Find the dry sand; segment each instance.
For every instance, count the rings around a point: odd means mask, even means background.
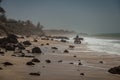
[[[33,38],[29,38],[29,39],[26,38],[26,40],[29,40],[32,42],[32,46],[31,46],[26,49],[30,49],[36,46],[39,46],[41,49],[43,53],[44,54],[35,54],[33,55],[41,61],[40,63],[35,63],[35,65],[34,66],[30,66],[26,65],[26,62],[30,61],[32,58],[22,57],[18,57],[10,56],[14,53],[12,51],[6,52],[4,57],[0,55],[0,67],[4,68],[2,69],[4,70],[0,70],[0,80],[120,80],[120,75],[108,73],[108,69],[115,66],[119,66],[120,64],[120,57],[119,55],[115,55],[104,53],[97,52],[89,50],[85,44],[76,45],[69,43],[63,43],[58,41],[42,40],[41,41],[38,37],[38,42],[33,42]],[[2,62],[5,62],[8,61],[14,64],[13,66],[3,66]],[[39,72],[42,74],[39,76],[33,76],[28,74],[32,72]],[[73,49],[69,49],[69,45],[73,45],[76,47]],[[50,48],[54,46],[58,48],[58,50],[52,50],[52,49]],[[51,60],[51,63],[47,63],[44,61],[48,59]],[[65,49],[69,50],[69,53],[63,53],[63,52]],[[41,46],[41,44],[45,44],[48,43],[51,45],[47,45]],[[24,41],[24,39],[19,39],[19,41]],[[81,64],[83,65],[78,65],[79,62],[83,63]],[[61,60],[64,62],[59,62],[57,61]],[[103,63],[99,63],[99,61],[103,61]],[[79,75],[82,73],[84,73],[84,75]],[[69,64],[72,63],[74,64]],[[54,53],[52,52],[54,51]],[[75,56],[77,57],[74,57]]]

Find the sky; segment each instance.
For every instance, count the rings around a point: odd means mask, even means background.
[[[120,33],[120,0],[3,0],[2,4],[1,5],[6,11],[6,16],[9,18],[11,18],[19,20],[31,20],[34,24],[38,24],[36,23],[39,22],[46,28],[44,29],[60,29],[73,30],[77,32],[86,33]]]

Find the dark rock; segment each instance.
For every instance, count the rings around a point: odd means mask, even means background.
[[[38,42],[35,38],[34,41],[34,42]]]
[[[55,47],[51,47],[51,49],[53,49],[57,50],[59,48]]]
[[[68,63],[71,64],[75,64],[72,62]]]
[[[2,66],[1,68],[0,66],[0,70],[3,70]]]
[[[33,73],[34,72],[30,73],[29,74],[29,75],[40,76],[40,73],[39,72]]]
[[[58,61],[59,63],[64,61],[61,60]]]
[[[35,47],[32,49],[32,53],[42,53],[41,49],[39,47]]]
[[[7,44],[7,46],[6,44],[4,48],[9,51],[15,51],[15,46],[12,44]]]
[[[120,66],[118,66],[116,67],[111,68],[107,71],[113,74],[120,74]]]
[[[82,65],[81,61],[80,63],[79,61],[78,65]]]
[[[35,58],[34,58],[30,61],[35,62],[40,62],[40,60]]]
[[[84,73],[80,73],[80,75],[84,76],[85,74]]]
[[[64,53],[68,53],[70,52],[66,49],[65,51],[64,49]]]
[[[103,64],[103,61],[99,61],[99,63]]]
[[[26,50],[28,54],[29,52],[30,54],[30,50]]]
[[[5,53],[1,51],[0,50],[0,55],[4,55]]]
[[[75,54],[73,57],[77,57]]]
[[[31,45],[31,42],[29,41],[24,41],[23,44],[25,45],[29,45],[27,46]]]
[[[49,43],[46,43],[46,45],[49,45]]]
[[[18,43],[17,46],[18,48],[24,50],[26,48],[20,43]]]
[[[41,46],[44,46],[44,44],[41,44]]]
[[[29,58],[34,58],[36,56],[28,55],[23,56]]]
[[[4,64],[4,66],[9,66],[14,65],[12,63],[8,62],[5,62],[1,64]]]
[[[46,60],[45,59],[46,63],[51,63],[51,60]]]
[[[68,42],[66,40],[62,39],[61,42]]]
[[[30,61],[31,62],[27,62],[26,65],[36,65],[34,63]]]

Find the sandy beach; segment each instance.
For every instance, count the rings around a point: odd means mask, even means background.
[[[37,38],[38,42],[33,42],[33,38],[31,36],[30,38],[20,39],[18,40],[20,41],[31,40],[29,41],[33,44],[31,46],[27,47],[26,46],[26,50],[30,50],[34,47],[38,47],[42,50],[42,54],[34,54],[28,53],[25,51],[23,52],[27,55],[32,55],[36,58],[40,60],[40,63],[35,63],[35,65],[26,65],[26,61],[27,62],[33,59],[34,58],[26,57],[20,57],[10,56],[15,52],[11,51],[7,51],[4,56],[0,55],[0,67],[4,68],[2,69],[4,70],[0,70],[0,80],[118,80],[120,79],[120,75],[116,74],[112,74],[108,72],[109,69],[113,67],[118,66],[120,65],[120,55],[104,53],[94,51],[90,50],[87,46],[87,44],[75,44],[67,42],[66,43],[58,41],[44,40],[39,39],[41,38]],[[2,63],[4,62],[10,62],[14,65],[10,66],[4,66]],[[39,72],[40,74],[40,76],[30,75],[28,74],[32,72]],[[70,49],[69,46],[70,45],[74,45],[75,47],[74,49]],[[45,59],[46,60],[50,59],[51,63],[46,63]],[[64,53],[65,48],[66,49],[70,52],[68,53]],[[56,47],[59,49],[51,49],[51,47]],[[48,43],[49,43],[49,45],[45,45]],[[45,44],[43,45],[41,47],[41,44]],[[77,65],[80,63],[81,63],[81,65]]]

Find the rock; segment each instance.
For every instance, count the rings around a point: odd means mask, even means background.
[[[22,45],[24,44],[18,43],[17,46],[18,48],[24,50],[26,48]]]
[[[57,50],[59,48],[55,47],[51,47],[51,49],[53,49]]]
[[[44,46],[44,44],[41,44],[41,46]]]
[[[0,70],[3,70],[2,66],[1,68],[0,66]]]
[[[36,65],[34,63],[30,61],[31,62],[27,62],[26,65]]]
[[[81,61],[80,63],[79,61],[78,65],[82,65]]]
[[[49,45],[49,43],[46,43],[46,45]]]
[[[74,49],[76,47],[73,45],[69,45],[70,50],[71,49]]]
[[[71,64],[75,64],[72,62],[68,63]]]
[[[35,58],[34,58],[30,61],[35,62],[40,62],[40,60]]]
[[[66,49],[65,51],[64,49],[64,53],[68,53],[70,52]]]
[[[2,51],[0,51],[0,55],[4,55],[5,53]]]
[[[40,73],[38,72],[34,73],[36,72],[31,72],[33,73],[29,73],[29,75],[40,76]]]
[[[4,64],[4,66],[12,66],[13,64],[9,62],[5,62],[1,64]]]
[[[35,47],[32,49],[32,53],[42,53],[41,49],[39,47]]]
[[[75,54],[73,57],[77,57]]]
[[[64,61],[61,60],[58,61],[59,63]]]
[[[49,60],[45,60],[47,64],[48,63],[51,63],[51,60],[47,59]]]
[[[35,38],[34,41],[34,42],[38,42]]]
[[[27,46],[31,45],[30,41],[24,41],[23,44],[25,45],[29,45]]]
[[[103,64],[103,61],[99,61],[99,63]]]
[[[66,40],[62,39],[61,42],[68,42]]]
[[[84,76],[85,74],[84,73],[80,73],[80,75]]]
[[[10,51],[15,51],[15,47],[14,44],[7,44],[3,47],[7,50]]]
[[[111,68],[107,71],[113,74],[120,74],[120,66],[118,66],[116,67]]]

